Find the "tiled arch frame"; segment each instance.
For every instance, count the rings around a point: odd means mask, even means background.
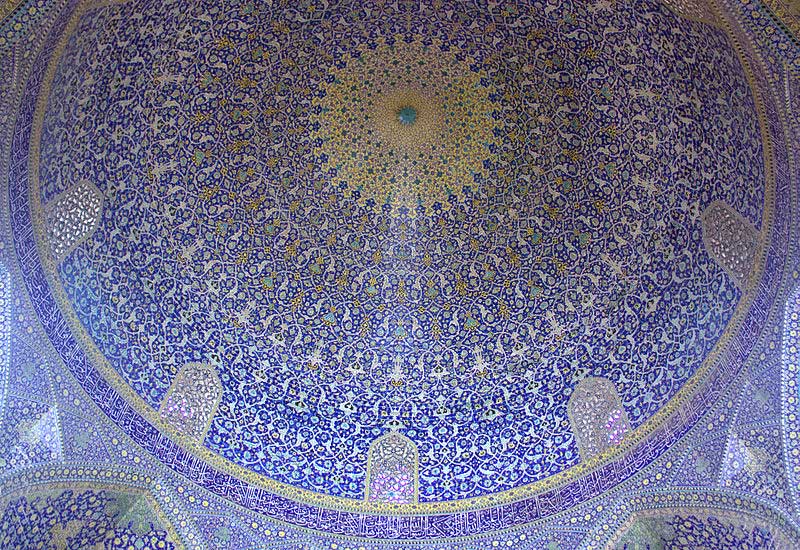
[[[597,529],[584,542],[581,548],[585,550],[614,549],[637,521],[690,516],[704,521],[712,518],[727,526],[744,527],[750,531],[757,529],[770,533],[776,550],[788,550],[799,547],[800,541],[800,528],[793,518],[763,502],[738,493],[690,488],[685,490],[654,490],[621,495],[614,505],[608,509],[605,522],[600,522]]]
[[[367,479],[365,495],[367,501],[375,501],[402,504],[409,504],[417,502],[419,493],[418,466],[418,452],[416,444],[404,435],[394,430],[376,439],[371,445],[368,455]]]
[[[784,428],[784,445],[787,474],[790,480],[789,490],[796,512],[800,507],[800,370],[800,284],[796,284],[793,290],[788,296],[783,314],[783,331],[781,341],[781,376],[782,390],[781,399],[783,412],[782,421]]]

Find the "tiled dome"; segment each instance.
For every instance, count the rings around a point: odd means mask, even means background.
[[[777,292],[772,258],[787,257],[786,212],[777,204],[786,167],[768,78],[724,9],[706,2],[385,2],[205,2],[130,0],[67,10],[55,24],[20,101],[18,125],[29,117],[27,140],[17,140],[28,176],[9,188],[15,253],[30,263],[22,274],[49,345],[122,439],[132,442],[166,473],[186,476],[203,491],[292,525],[370,539],[465,536],[528,523],[619,488],[648,464],[666,455],[715,406],[751,353]],[[469,509],[503,514],[499,525],[448,519],[443,533],[391,534],[396,518],[450,518]],[[738,463],[766,471],[767,458],[750,449]],[[328,509],[375,521],[321,520]]]

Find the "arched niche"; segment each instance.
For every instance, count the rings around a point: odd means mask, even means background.
[[[57,262],[61,262],[73,250],[87,239],[97,228],[102,213],[103,201],[103,196],[99,189],[91,182],[87,180],[82,180],[60,194],[47,204],[46,208],[47,228],[47,234],[53,256]]]
[[[678,15],[687,19],[704,22],[712,24],[716,24],[717,19],[707,0],[662,0],[665,5],[672,11]]]
[[[713,201],[703,212],[701,218],[704,245],[708,253],[732,279],[740,289],[745,290],[754,265],[758,244],[758,232],[744,217],[731,207],[722,201]]]
[[[568,418],[576,441],[581,459],[586,460],[619,443],[630,428],[629,420],[613,382],[606,378],[596,377],[588,377],[580,381],[574,390],[567,405]]]
[[[371,444],[368,455],[366,501],[400,504],[410,504],[418,501],[418,451],[416,445],[407,437],[394,430],[389,433],[378,438]]]
[[[222,386],[216,371],[212,366],[201,363],[189,363],[182,368],[173,380],[167,393],[160,406],[160,415],[166,421],[178,432],[198,444],[202,444],[213,418],[216,413],[222,394]]]

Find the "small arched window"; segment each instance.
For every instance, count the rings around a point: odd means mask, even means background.
[[[582,461],[587,460],[609,448],[619,444],[624,436],[630,429],[629,419],[613,383],[606,378],[590,377],[580,381],[570,398],[567,408],[568,415]]]
[[[372,502],[383,502],[401,504],[407,504],[416,502],[418,498],[418,453],[416,445],[408,438],[396,431],[391,432],[375,440],[370,447],[368,457],[368,467],[366,499]]]
[[[211,422],[217,410],[222,394],[222,385],[213,366],[199,363],[189,363],[182,368],[173,381],[160,407],[160,416],[180,433],[198,444],[202,444]]]
[[[753,266],[758,245],[758,232],[744,217],[731,207],[722,201],[714,201],[703,212],[701,218],[703,240],[708,253],[723,269],[732,279],[740,289],[745,289]]]
[[[103,204],[103,195],[95,185],[87,180],[82,180],[59,195],[46,205],[46,212],[48,236],[54,259],[60,263],[68,254],[83,242],[96,230],[100,220]]]
[[[706,22],[712,24],[716,22],[716,18],[708,5],[707,0],[663,0],[666,5],[674,12],[684,18]]]

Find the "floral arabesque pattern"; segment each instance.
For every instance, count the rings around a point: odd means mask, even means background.
[[[100,490],[65,490],[35,493],[31,496],[19,496],[6,501],[0,520],[0,542],[3,548],[103,548],[108,550],[147,549],[157,549],[170,550],[175,548],[175,542],[170,539],[166,531],[149,522],[142,526],[132,524],[131,517],[126,515],[125,505],[128,497],[124,494]]]
[[[592,375],[612,380],[633,428],[664,406],[704,360],[726,328],[742,292],[703,250],[700,212],[715,200],[724,200],[759,229],[764,193],[763,161],[753,96],[723,32],[678,19],[655,1],[591,10],[584,3],[565,3],[546,13],[536,2],[503,7],[492,13],[453,3],[454,9],[334,2],[323,11],[251,10],[229,5],[153,6],[145,2],[98,10],[84,18],[63,56],[45,116],[39,196],[45,204],[73,181],[96,181],[105,201],[97,230],[64,259],[57,274],[82,326],[111,365],[148,406],[158,408],[182,365],[219,359],[222,400],[203,444],[225,459],[282,482],[336,496],[364,499],[368,446],[395,414],[419,448],[420,501],[447,500],[488,494],[546,478],[577,464],[580,455],[567,418],[566,403],[579,380]],[[312,119],[346,58],[399,33],[412,41],[424,36],[467,53],[481,67],[495,117],[502,120],[480,172],[451,208],[413,217],[378,211],[331,183],[338,177],[318,154]],[[84,162],[73,162],[75,151],[89,151]],[[165,9],[188,16],[164,18]],[[439,435],[455,425],[457,436]]]

